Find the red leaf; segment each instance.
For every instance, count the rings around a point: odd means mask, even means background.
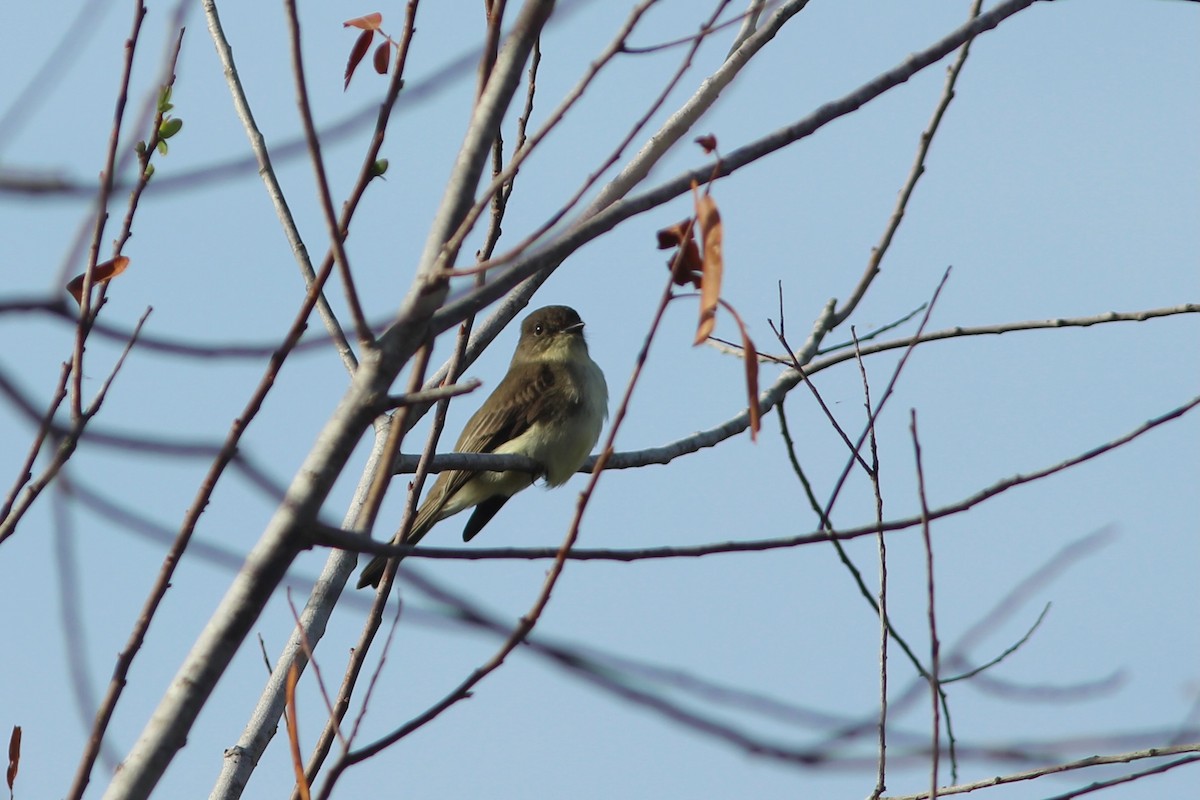
[[[683,286],[690,283],[697,289],[701,288],[702,263],[699,249],[693,235],[693,222],[689,219],[657,232],[658,249],[680,248],[667,263],[672,272],[672,280],[675,285]]]
[[[373,65],[376,72],[381,75],[386,75],[389,67],[391,51],[392,48],[390,42],[385,41],[376,48],[373,58]]]
[[[378,30],[382,22],[382,15],[377,12],[343,22],[343,27],[352,27],[368,31]]]
[[[129,258],[121,256],[113,260],[97,264],[93,271],[92,286],[93,288],[107,282],[123,272],[129,264]],[[76,299],[77,303],[82,304],[82,294],[85,275],[81,274],[75,277],[66,287],[67,291]]]
[[[706,154],[712,154],[717,148],[717,140],[715,136],[711,134],[708,134],[697,137],[694,141],[703,148]]]
[[[357,39],[350,55],[345,72],[344,81],[344,91],[347,87],[356,68],[368,50],[373,38],[374,30],[364,30]]]
[[[9,761],[7,771],[7,782],[11,796],[18,770],[20,758],[20,750],[22,734],[22,728],[19,726],[14,726],[11,734],[8,753],[9,757]]]

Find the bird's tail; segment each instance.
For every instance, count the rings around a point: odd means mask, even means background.
[[[392,539],[392,544],[416,545],[439,518],[436,513],[441,510],[441,505],[427,500],[418,511],[414,522],[407,536],[401,541],[398,536]],[[362,571],[357,586],[358,590],[368,586],[377,587],[382,579],[388,560],[388,556],[375,556]],[[404,556],[397,556],[395,560],[399,561]]]
[[[387,562],[387,558],[383,556],[377,556],[370,561],[361,573],[357,585],[357,589],[362,589],[368,586],[377,587],[382,578]]]

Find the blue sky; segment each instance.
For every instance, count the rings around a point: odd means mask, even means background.
[[[1178,306],[1200,297],[1199,18],[1192,2],[1040,2],[977,40],[882,272],[851,320],[861,334],[895,321],[929,300],[947,266],[953,269],[928,324],[931,330]],[[1066,759],[1164,744],[1174,730],[1198,728],[1200,630],[1195,626],[1200,425],[1193,412],[1117,451],[933,525],[939,631],[945,653],[1016,585],[1072,543],[1102,531],[1106,541],[1034,589],[967,654],[978,665],[1005,650],[1052,604],[1043,625],[1019,652],[988,673],[996,686],[953,685],[949,696],[959,743],[966,751],[1071,739]],[[916,408],[930,505],[950,504],[1010,476],[1049,466],[1128,432],[1198,394],[1197,317],[1191,313],[1156,320],[949,340],[916,349],[878,426],[886,518],[918,511],[909,415]],[[682,560],[569,564],[536,635],[638,661],[849,722],[873,717],[878,693],[878,623],[829,546]],[[831,751],[841,761],[810,770],[747,754],[583,683],[534,654],[520,650],[465,703],[341,780],[336,797],[395,787],[396,795],[457,797],[866,796],[875,783],[870,741]],[[827,299],[849,295],[884,227],[943,84],[947,59],[861,109],[714,186],[725,226],[726,298],[747,320],[760,349],[771,350],[781,283],[790,340],[798,344]],[[22,725],[25,739],[16,797],[62,796],[87,733],[68,669],[76,646],[90,693],[101,694],[166,548],[50,492],[0,547],[0,607],[9,645],[0,664],[0,726]],[[252,170],[219,182],[147,192],[103,319],[127,329],[152,305],[147,333],[209,344],[277,342],[304,292],[262,184]],[[407,84],[385,146],[389,176],[369,188],[346,245],[369,317],[386,321],[407,290],[471,106],[471,70],[430,87],[430,76],[481,42],[479,2],[427,3],[420,9]],[[755,445],[744,435],[669,464],[604,475],[582,528],[582,546],[624,548],[791,536],[818,525],[790,469],[774,412]],[[714,133],[726,152],[811,113],[937,40],[965,20],[967,4],[813,3],[798,15],[722,95],[695,133]],[[102,165],[130,9],[105,3],[59,58],[60,71],[0,143],[0,165],[93,182]],[[577,307],[616,401],[626,385],[666,275],[653,233],[689,214],[691,200],[682,197],[622,225],[569,258],[533,300]],[[616,59],[518,177],[504,230],[510,243],[540,225],[614,147],[680,62],[678,49]],[[95,424],[105,430],[219,443],[262,374],[263,360],[197,360],[134,349]],[[691,348],[696,301],[673,302],[615,445],[619,451],[661,446],[735,416],[745,405],[740,362],[709,347]],[[403,587],[407,609],[364,725],[363,742],[385,733],[439,700],[499,644],[448,623],[418,591]],[[139,657],[109,733],[112,753],[126,753],[231,581],[234,568],[196,552],[185,559]],[[248,150],[199,9],[190,9],[173,102],[186,126],[157,165],[157,180],[244,156]],[[339,359],[326,348],[291,358],[242,447],[280,485],[289,481],[348,384]],[[0,194],[0,230],[9,248],[2,299],[50,294],[83,264],[70,245],[92,199]],[[159,457],[87,445],[71,460],[68,478],[174,530],[194,497],[208,460]],[[247,94],[270,146],[300,135],[282,12],[270,3],[221,7]],[[159,788],[160,797],[206,794],[262,687],[265,670],[257,641],[245,642]],[[397,33],[404,8],[329,3],[302,7],[306,67],[317,121],[326,126],[377,103],[385,81],[364,69],[343,92],[342,68],[353,37],[340,22],[375,9]],[[624,19],[626,4],[569,3],[543,37],[535,121],[555,106]],[[0,370],[43,407],[73,340],[72,328],[45,315],[6,313]],[[528,611],[547,563],[440,561],[415,566],[511,623]],[[551,546],[562,540],[583,480],[517,496],[470,546]],[[245,557],[277,503],[230,473],[199,524],[196,544]],[[820,747],[825,729],[640,678],[637,685],[787,748]],[[890,613],[920,654],[927,651],[924,549],[916,529],[889,538]],[[844,465],[847,450],[803,387],[785,404],[799,459],[823,499]],[[55,21],[29,5],[4,10],[0,72],[31,75],[77,8],[70,4]],[[906,746],[928,739],[927,697],[896,710],[889,794],[918,792],[929,784],[926,760],[904,763]],[[306,157],[275,164],[310,253],[319,258],[328,244]],[[285,588],[300,605],[328,554],[305,552],[256,626],[273,658],[292,626]],[[336,685],[368,604],[366,594],[344,597],[316,656],[327,684]],[[863,426],[861,376],[849,362],[813,377],[822,397],[852,436]],[[135,67],[131,109],[144,102],[167,46],[169,8],[151,7]],[[648,13],[632,42],[645,46],[694,33],[700,16],[693,3],[665,1]],[[348,190],[371,129],[362,126],[324,146],[336,205]],[[34,432],[9,405],[0,403],[0,464],[7,490]],[[723,59],[732,33],[714,36],[651,125],[653,131]],[[988,797],[1039,799],[1121,773],[1095,770],[988,791]],[[1196,783],[1194,766],[1107,791],[1109,799],[1181,796]],[[291,785],[290,761],[279,737],[256,772],[245,796],[277,796]],[[869,483],[855,473],[833,514],[839,529],[868,523],[875,513]],[[467,372],[490,388],[502,377],[515,342],[514,326]],[[682,143],[652,171],[647,187],[708,162],[696,146]],[[324,509],[327,520],[341,520],[368,450],[366,441]],[[84,387],[99,388],[121,345],[93,340]],[[323,715],[309,676],[301,686],[300,737],[311,744]],[[959,778],[968,781],[1025,768],[1029,763],[964,758]],[[877,579],[875,545],[864,538],[846,546],[872,587]],[[899,357],[896,351],[867,359],[872,391],[881,393]],[[387,497],[378,536],[390,536],[403,504],[403,478]],[[481,397],[454,402],[445,428],[452,441]],[[910,686],[913,671],[892,648],[893,696]],[[435,528],[428,544],[459,545],[458,519]],[[6,116],[21,84],[10,80],[0,106]],[[97,766],[89,797],[107,785],[107,767]],[[115,203],[106,242],[125,209]],[[717,334],[737,337],[726,315]],[[781,370],[762,367],[765,387]]]

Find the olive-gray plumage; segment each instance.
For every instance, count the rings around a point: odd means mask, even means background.
[[[595,445],[607,413],[607,386],[601,369],[591,360],[583,335],[584,324],[575,310],[565,306],[547,306],[531,313],[522,323],[521,335],[508,372],[490,396],[468,422],[455,447],[456,452],[523,454],[540,463],[548,486],[559,486],[580,468]],[[531,473],[451,470],[440,473],[418,511],[404,544],[415,544],[439,521],[468,508],[475,508],[463,531],[464,542],[474,537],[512,495],[532,484],[536,476]],[[364,568],[357,587],[377,586],[386,565],[386,557],[376,557]]]

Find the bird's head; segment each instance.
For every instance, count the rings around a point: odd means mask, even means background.
[[[545,360],[565,360],[581,349],[585,354],[587,350],[583,335],[584,323],[576,311],[568,306],[547,306],[534,311],[526,317],[521,326],[521,336],[513,361],[534,359]]]

